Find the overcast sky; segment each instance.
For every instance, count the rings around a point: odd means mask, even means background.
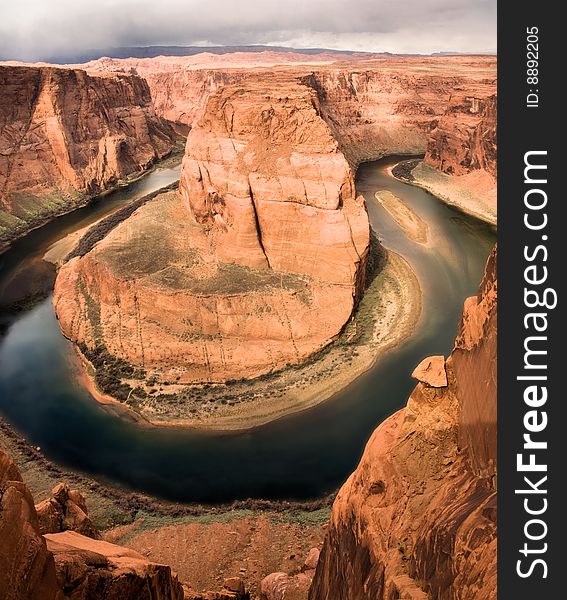
[[[77,54],[86,50],[125,46],[166,45],[235,45],[260,44],[283,45],[301,48],[316,47],[357,50],[425,53],[443,51],[482,52],[496,50],[496,0],[0,0],[0,58],[18,58],[24,60],[36,60],[63,54]]]

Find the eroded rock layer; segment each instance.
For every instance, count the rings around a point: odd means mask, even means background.
[[[426,162],[432,166],[448,174],[463,175],[475,170],[482,170],[496,178],[496,94],[485,97],[466,96],[458,98],[453,98],[443,117],[439,120],[429,139]]]
[[[78,206],[85,196],[99,192],[137,171],[141,171],[173,150],[174,132],[165,120],[155,114],[147,81],[133,74],[88,74],[84,71],[49,67],[0,66],[0,241],[7,241],[49,218]]]
[[[62,268],[55,288],[55,305],[64,333],[88,351],[103,347],[113,356],[144,369],[150,377],[169,382],[222,381],[254,376],[303,361],[337,336],[350,316],[363,285],[369,240],[369,225],[363,199],[355,196],[353,172],[321,114],[316,91],[294,76],[276,76],[225,87],[211,96],[201,119],[189,132],[179,193],[164,194],[143,206],[82,258],[73,259]]]
[[[454,349],[446,364],[448,386],[435,388],[421,382],[412,392],[407,405],[377,428],[369,441],[360,464],[341,489],[334,504],[329,529],[309,597],[313,600],[352,600],[410,598],[414,600],[437,598],[460,600],[492,600],[496,598],[496,489],[495,485],[496,453],[496,262],[494,253],[490,258],[478,296],[467,299]]]
[[[301,64],[306,60],[284,54],[271,53],[267,56],[237,53],[215,57],[205,54],[189,57],[160,57],[152,59],[101,59],[83,65],[88,70],[135,71],[147,80],[158,113],[188,129],[201,117],[209,96],[225,85],[238,85],[245,81],[264,78],[276,73],[295,73],[318,91],[321,107],[350,161],[356,164],[362,160],[375,159],[387,154],[427,153],[430,164],[447,172],[468,155],[459,169],[481,169],[493,174],[495,169],[494,137],[489,131],[494,125],[495,105],[496,59],[489,56],[406,57],[386,56],[379,58],[368,55],[342,62],[341,56],[327,56],[316,65]],[[487,123],[475,133],[471,132],[484,117]],[[443,148],[444,136],[455,142],[447,148]],[[268,72],[264,66],[270,63],[274,64]]]
[[[48,550],[40,531],[39,523],[30,491],[23,482],[20,472],[8,454],[0,448],[0,597],[6,600],[18,600],[26,598],[33,598],[39,600],[59,600],[54,559]]]

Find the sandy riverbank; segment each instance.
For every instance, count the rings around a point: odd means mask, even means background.
[[[478,171],[473,171],[465,175],[456,176],[447,174],[431,167],[421,160],[410,160],[401,162],[386,170],[390,175],[404,182],[426,190],[443,202],[469,215],[493,225],[497,225],[496,181],[486,173]]]
[[[337,340],[306,363],[261,378],[233,382],[229,384],[192,386],[188,395],[186,386],[162,386],[157,394],[148,396],[129,409],[128,404],[120,403],[99,391],[94,382],[94,370],[87,365],[79,376],[96,400],[122,414],[124,409],[134,413],[129,416],[157,425],[186,427],[222,431],[251,429],[290,414],[304,410],[323,402],[342,390],[370,368],[388,351],[413,334],[421,313],[421,291],[418,280],[408,263],[400,255],[380,249],[374,258],[379,264],[371,275],[369,284],[353,317]]]

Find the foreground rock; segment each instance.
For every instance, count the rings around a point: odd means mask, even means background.
[[[75,600],[89,600],[97,598],[108,600],[116,600],[150,598],[160,600],[183,600],[184,594],[182,586],[172,574],[170,567],[152,563],[134,551],[99,540],[94,540],[73,532],[67,532],[45,535],[48,550],[53,554],[57,571],[58,582],[66,597]]]
[[[144,205],[83,257],[74,259],[62,268],[55,287],[54,303],[64,333],[89,355],[103,347],[110,357],[145,371],[138,376],[168,383],[218,382],[256,376],[303,361],[336,337],[348,319],[363,288],[369,240],[369,225],[363,199],[355,196],[353,172],[325,120],[321,118],[316,92],[295,78],[277,77],[237,87],[226,87],[209,99],[205,114],[189,135],[179,194],[167,193]]]
[[[52,491],[52,497],[36,505],[41,534],[56,533],[70,530],[92,538],[99,538],[99,533],[88,516],[85,498],[76,490],[71,490],[67,484],[58,484]]]
[[[39,600],[60,600],[54,560],[40,532],[39,525],[32,497],[21,476],[18,469],[8,454],[0,448],[0,596],[5,600],[22,600],[31,598]]]
[[[0,243],[9,241],[50,218],[78,207],[87,195],[95,194],[115,184],[133,173],[141,171],[170,152],[174,145],[174,134],[167,122],[155,113],[147,83],[136,75],[98,73],[89,75],[85,71],[46,67],[0,66]]]
[[[447,387],[447,378],[445,364],[445,360],[443,356],[431,356],[422,360],[412,373],[412,377],[432,387]]]
[[[422,600],[441,598],[492,600],[496,599],[496,493],[495,480],[496,458],[496,256],[492,253],[478,295],[467,300],[454,349],[446,364],[448,384],[446,388],[435,388],[421,382],[411,394],[407,407],[399,411],[377,428],[368,443],[360,464],[341,489],[334,504],[330,526],[309,596],[311,600],[353,600],[403,598]]]
[[[158,600],[182,600],[184,596],[183,588],[169,567],[151,562],[134,551],[93,539],[72,531],[41,535],[38,517],[30,492],[23,482],[18,469],[7,453],[0,449],[0,597],[4,600],[103,600],[138,600],[142,598],[154,598]],[[70,496],[81,505],[81,498],[63,485],[54,489],[55,497],[67,504]]]

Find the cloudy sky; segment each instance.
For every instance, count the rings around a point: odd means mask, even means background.
[[[16,58],[24,60],[37,60],[59,55],[75,55],[88,50],[125,46],[168,45],[235,45],[262,44],[298,47],[320,47],[357,50],[425,53],[443,51],[483,52],[496,50],[496,0],[0,0],[0,58]]]

